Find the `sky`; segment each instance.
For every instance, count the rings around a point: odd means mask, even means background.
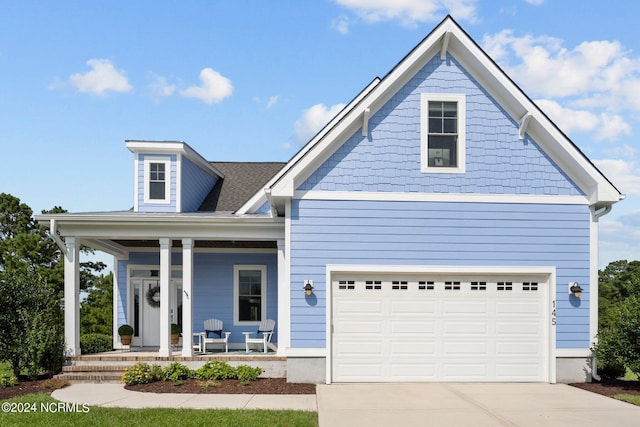
[[[0,23],[0,191],[17,196],[37,213],[58,205],[72,212],[127,210],[133,205],[133,155],[125,148],[125,140],[183,140],[210,161],[288,161],[326,122],[377,76],[383,77],[449,13],[627,197],[600,220],[600,269],[612,261],[640,259],[640,31],[638,21],[640,3],[624,0],[593,1],[581,0],[294,0],[68,1],[1,0]]]

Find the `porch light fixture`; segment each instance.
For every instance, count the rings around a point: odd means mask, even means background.
[[[303,290],[305,291],[305,295],[310,296],[312,293],[314,288],[313,285],[313,281],[311,280],[305,280]]]
[[[580,298],[583,290],[577,282],[570,282],[569,285],[569,293],[577,298]]]

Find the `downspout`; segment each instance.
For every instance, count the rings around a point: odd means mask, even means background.
[[[50,219],[50,234],[52,238],[61,250],[64,255],[68,254],[67,253],[67,247],[58,234],[57,229],[56,220],[54,219]]]
[[[591,372],[592,379],[598,382],[601,382],[601,377],[597,373],[597,357],[594,355],[592,355],[591,362],[592,374]],[[597,221],[603,216],[609,213],[612,209],[612,205],[607,205],[602,208],[594,212],[594,219]],[[620,200],[623,200],[625,197],[624,193],[620,195]]]

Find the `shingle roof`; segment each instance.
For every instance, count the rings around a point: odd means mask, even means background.
[[[282,162],[211,162],[209,163],[225,175],[224,179],[219,180],[200,206],[199,211],[235,212],[238,209],[262,188],[286,163]]]

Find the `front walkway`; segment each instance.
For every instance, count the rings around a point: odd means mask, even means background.
[[[563,384],[521,383],[514,384],[460,383],[408,383],[404,384],[325,384],[317,386],[318,413],[320,427],[393,426],[472,426],[476,427],[495,426],[583,427],[638,426],[640,421],[640,407]]]
[[[86,404],[94,406],[133,408],[181,408],[204,409],[268,409],[317,411],[316,395],[265,395],[243,394],[193,394],[171,393],[145,393],[126,390],[122,384],[74,384],[57,390],[52,393],[53,398],[63,402]]]

